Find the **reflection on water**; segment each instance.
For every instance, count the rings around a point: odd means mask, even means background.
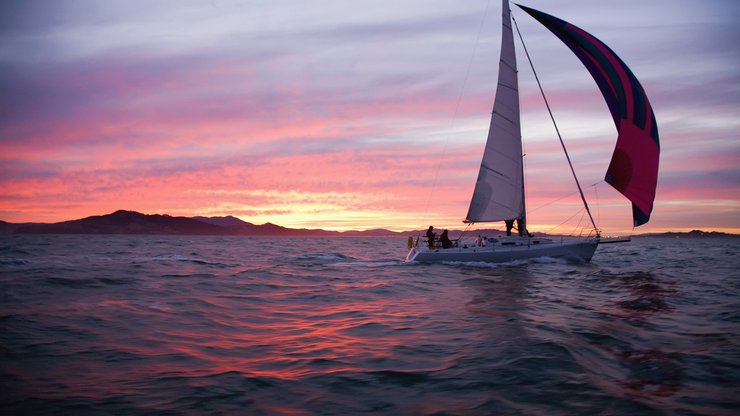
[[[592,275],[603,282],[609,293],[609,301],[604,302],[600,311],[616,322],[623,322],[616,325],[600,325],[600,331],[612,333],[610,342],[596,344],[594,348],[599,348],[609,352],[614,358],[618,370],[616,379],[617,385],[622,387],[625,395],[642,401],[674,395],[682,389],[684,375],[683,365],[680,352],[669,352],[673,346],[666,344],[657,335],[660,331],[654,323],[666,320],[675,311],[671,304],[671,299],[679,295],[673,284],[664,281],[654,273],[639,271],[613,272],[602,270]]]
[[[653,273],[637,271],[633,273],[619,274],[611,276],[612,284],[628,291],[628,295],[622,300],[618,301],[617,305],[624,312],[624,316],[631,319],[639,319],[654,315],[657,313],[666,313],[672,310],[666,300],[671,296],[676,295],[676,291],[670,287],[668,283],[661,282]]]
[[[633,394],[649,398],[656,396],[670,396],[679,391],[682,386],[683,376],[682,364],[678,353],[668,353],[658,350],[647,350],[645,351],[627,351],[617,356],[629,370],[627,378],[620,383],[627,389],[627,394]]]

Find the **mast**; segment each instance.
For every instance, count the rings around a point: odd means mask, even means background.
[[[554,127],[572,174],[581,198],[583,204],[591,222],[597,237],[600,236],[600,232],[596,224],[575,171],[568,152],[559,130],[550,106],[532,61],[518,27],[514,19],[514,21],[517,31],[519,37],[538,86]]]

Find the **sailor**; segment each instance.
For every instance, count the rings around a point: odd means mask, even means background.
[[[436,235],[433,230],[433,226],[430,225],[426,233],[426,234],[428,241],[429,248],[434,248],[435,244]]]
[[[511,236],[511,231],[514,225],[514,220],[512,219],[508,220],[505,220],[506,230],[506,234],[507,236]]]
[[[506,230],[506,234],[507,236],[511,236],[511,231],[513,227],[514,229],[514,219],[510,219],[512,220],[505,220]],[[524,228],[522,225],[522,219],[520,218],[516,218],[516,220],[517,226],[516,226],[519,236],[523,236],[524,234]]]
[[[444,230],[442,234],[441,233],[440,242],[441,242],[442,248],[448,248],[452,247],[453,244],[448,235],[448,230]]]
[[[524,228],[522,224],[522,220],[521,218],[517,218],[516,220],[518,233],[520,237],[523,236],[524,236]]]

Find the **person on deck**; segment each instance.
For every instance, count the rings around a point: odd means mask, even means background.
[[[504,221],[506,226],[506,234],[507,236],[511,236],[512,235],[511,231],[514,225],[514,220],[512,219],[510,220],[506,220]]]
[[[513,227],[514,229],[514,219],[510,219],[512,220],[505,220],[506,230],[506,235],[508,236],[512,236],[511,231]],[[519,236],[523,236],[524,234],[524,229],[522,226],[522,222],[521,218],[517,218],[516,221],[517,225],[516,229],[517,228]]]
[[[433,226],[430,225],[426,233],[426,236],[428,240],[428,244],[429,248],[434,248],[435,244],[436,235],[433,230]]]
[[[448,248],[452,247],[453,244],[448,235],[448,230],[444,230],[440,238],[440,243],[441,241],[442,248]]]

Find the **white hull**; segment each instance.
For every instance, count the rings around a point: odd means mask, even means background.
[[[445,249],[439,248],[430,249],[426,247],[412,247],[406,258],[407,263],[412,261],[433,263],[440,262],[479,262],[502,263],[541,257],[561,258],[576,261],[586,262],[590,261],[599,243],[598,238],[556,241],[546,239],[510,238],[492,243],[485,247],[480,247],[472,245]]]

